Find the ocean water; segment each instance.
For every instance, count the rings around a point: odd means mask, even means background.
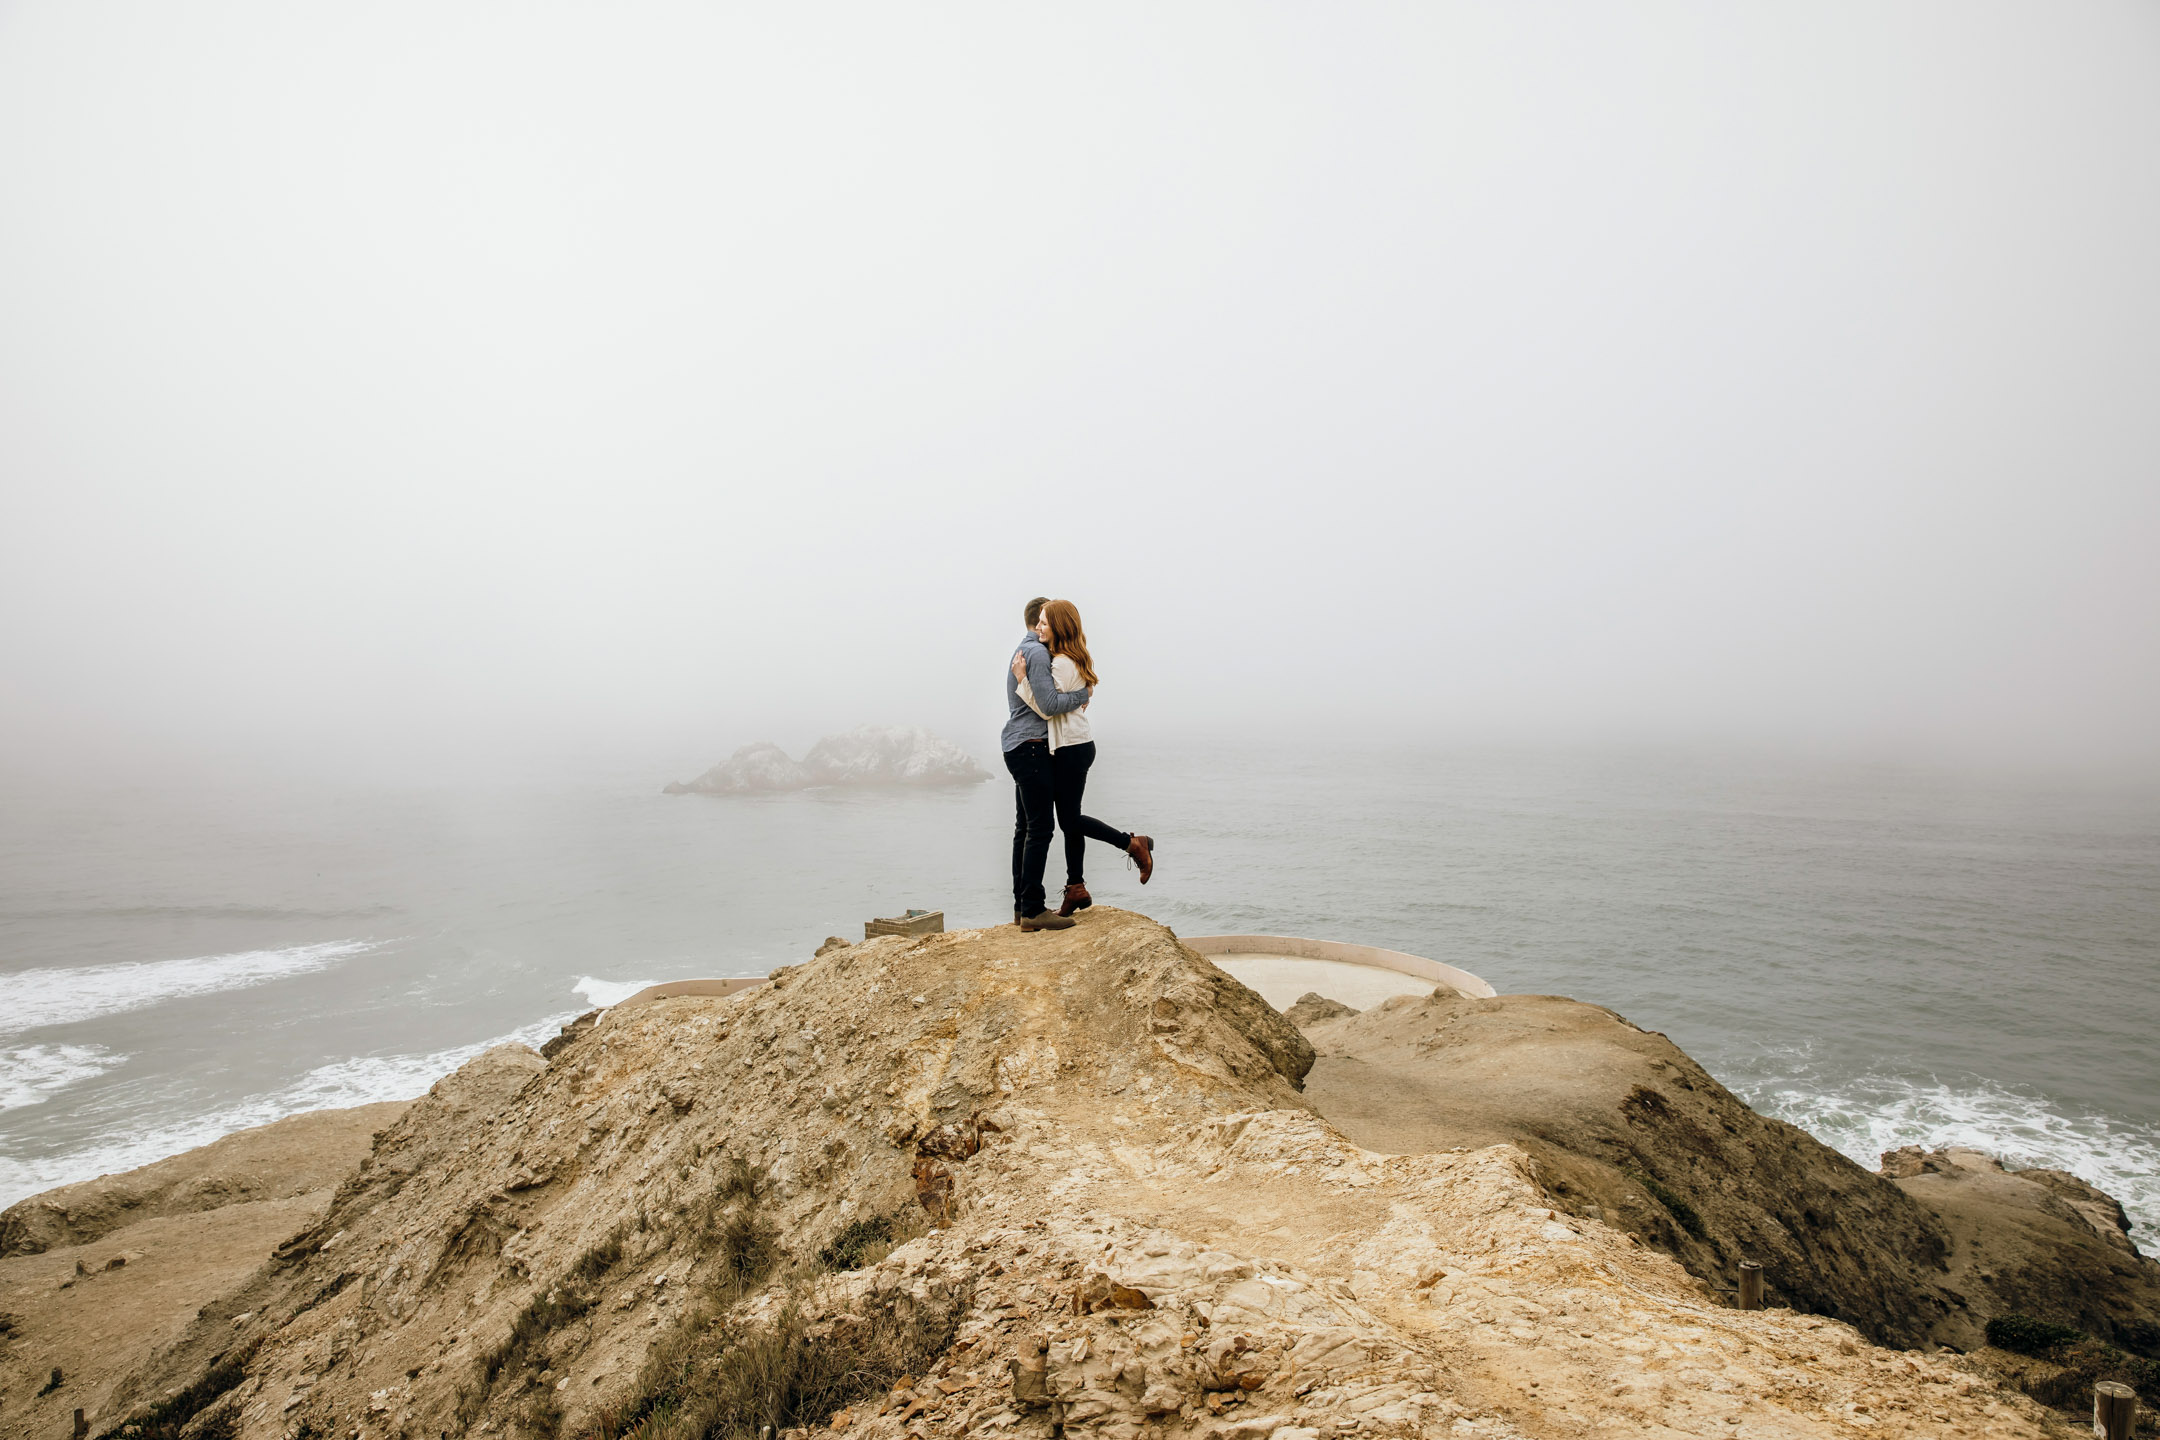
[[[1099,900],[1143,910],[1184,933],[1286,933],[1369,943],[1445,959],[1510,992],[1560,993],[1605,1005],[1672,1038],[1757,1108],[1794,1122],[1867,1165],[1896,1144],[1968,1144],[2080,1174],[2121,1197],[2147,1240],[2160,1222],[2160,791],[1887,765],[1623,752],[1227,751],[1209,745],[1105,745],[1091,784],[1090,813],[1158,838],[1159,873],[1146,890],[1111,850],[1094,848],[1088,876]],[[0,797],[0,1205],[56,1184],[128,1167],[300,1109],[410,1096],[490,1043],[546,1038],[564,1019],[658,979],[762,973],[906,906],[943,907],[953,928],[1005,920],[1011,803],[1005,783],[930,792],[819,791],[759,797],[660,796],[657,774],[452,789],[10,789]]]

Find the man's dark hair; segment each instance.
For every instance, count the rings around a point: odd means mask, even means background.
[[[1027,603],[1024,613],[1024,621],[1026,628],[1032,630],[1038,623],[1042,607],[1048,603],[1050,597],[1043,597],[1039,596],[1032,599]]]

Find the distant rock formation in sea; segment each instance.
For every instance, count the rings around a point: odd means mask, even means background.
[[[990,777],[964,750],[919,726],[864,726],[819,740],[799,763],[771,742],[750,743],[690,782],[673,782],[663,788],[665,794],[743,794],[798,790],[818,786],[931,786],[977,783]]]
[[[666,794],[702,793],[733,794],[797,790],[810,784],[805,768],[789,757],[776,744],[761,741],[743,746],[726,760],[714,766],[691,782],[672,782],[663,789]]]

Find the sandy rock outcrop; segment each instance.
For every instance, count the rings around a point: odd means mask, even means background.
[[[1346,1018],[1362,1013],[1352,1007],[1314,992],[1306,992],[1284,1013],[1287,1019],[1302,1030],[1324,1021]]]
[[[12,1247],[0,1269],[0,1436],[68,1435],[74,1408],[108,1417],[114,1385],[184,1334],[203,1304],[245,1282],[286,1239],[320,1219],[337,1184],[369,1153],[375,1131],[395,1121],[407,1106],[400,1102],[301,1115],[246,1131],[140,1169],[49,1191],[7,1211]]]
[[[1851,1326],[1815,1315],[1728,1310],[1672,1258],[1553,1200],[1545,1162],[1507,1140],[1388,1155],[1354,1144],[1298,1091],[1313,1049],[1283,1018],[1152,921],[1098,905],[1070,932],[966,931],[844,945],[736,997],[682,997],[608,1012],[553,1057],[490,1051],[412,1106],[312,1228],[202,1317],[130,1390],[138,1404],[173,1393],[242,1437],[695,1434],[714,1426],[836,1438],[1178,1436],[1297,1440],[1334,1436],[2053,1434],[2037,1406],[1939,1358],[1875,1350]]]
[[[1308,1098],[1347,1134],[1374,1150],[1412,1152],[1503,1143],[1523,1148],[1557,1203],[1575,1214],[1599,1217],[1660,1247],[1713,1286],[1731,1286],[1741,1260],[1761,1262],[1772,1300],[1849,1319],[1883,1344],[1932,1344],[1959,1325],[1960,1299],[1944,1285],[1948,1243],[1928,1212],[1903,1192],[1791,1125],[1756,1114],[1662,1035],[1641,1030],[1608,1009],[1558,997],[1515,995],[1479,1000],[1444,990],[1430,998],[1398,997],[1364,1013],[1313,1023],[1307,1030],[1320,1053]]]
[[[669,783],[663,793],[740,794],[796,790],[818,786],[931,786],[976,783],[988,778],[988,772],[958,746],[919,726],[889,727],[865,726],[819,740],[799,764],[769,741],[747,745],[693,781]]]
[[[1934,1216],[1947,1236],[1948,1286],[1970,1301],[1965,1314],[1977,1322],[1950,1341],[1966,1349],[1982,1344],[1981,1327],[1990,1316],[2016,1313],[2072,1327],[2134,1349],[2146,1349],[2153,1326],[2160,1321],[2160,1264],[2141,1254],[2131,1239],[2129,1218],[2115,1199],[2067,1172],[2045,1169],[2007,1171],[1996,1159],[1978,1150],[1959,1148],[1930,1152],[1910,1147],[1884,1154],[1882,1174]]]
[[[144,1219],[206,1211],[238,1203],[296,1197],[337,1185],[369,1151],[375,1131],[397,1119],[407,1102],[304,1113],[241,1132],[134,1170],[64,1186],[24,1199],[0,1213],[0,1258],[87,1243]]]
[[[1556,1203],[1576,1214],[1600,1217],[1672,1254],[1702,1281],[1728,1294],[1742,1259],[1764,1264],[1771,1299],[1850,1320],[1880,1343],[1980,1349],[1989,1318],[2022,1312],[2112,1338],[2137,1334],[2160,1319],[2160,1267],[2130,1244],[2127,1218],[2113,1199],[2061,1171],[2006,1172],[1979,1152],[1894,1152],[1876,1176],[1791,1125],[1756,1114],[1662,1035],[1641,1030],[1609,1010],[1558,997],[1516,996],[1476,999],[1444,991],[1428,999],[1400,996],[1366,1012],[1326,1015],[1305,1000],[1296,1009],[1320,1053],[1306,1098],[1361,1145],[1394,1153],[1509,1142],[1530,1154]]]

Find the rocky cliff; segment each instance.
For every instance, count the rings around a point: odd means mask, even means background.
[[[98,1432],[204,1436],[788,1436],[792,1440],[1082,1436],[1318,1440],[1321,1436],[1832,1435],[2062,1435],[2047,1413],[1956,1356],[1872,1345],[1935,1323],[1950,1272],[1917,1197],[1769,1127],[1664,1046],[1594,1007],[1535,1001],[1464,1010],[1452,1000],[1312,1023],[1319,1044],[1148,919],[1097,906],[1070,932],[967,931],[839,946],[737,997],[671,999],[608,1012],[542,1056],[503,1046],[447,1078],[386,1129],[317,1220],[201,1313],[98,1417]],[[1737,1310],[1706,1280],[1742,1245],[1774,1241],[1773,1218],[1790,1236],[1775,1258],[1781,1295],[1843,1314]],[[1445,1077],[1415,1135],[1374,1097],[1436,1066]],[[1324,1027],[1366,1021],[1369,1083],[1346,1077],[1354,1048]],[[1775,1153],[1739,1176],[1751,1205],[1711,1181],[1759,1144]],[[1523,1126],[1541,1096],[1566,1112],[1543,1136]],[[1604,1063],[1605,1079],[1568,1089],[1568,1073]],[[1599,1095],[1625,1084],[1619,1114],[1598,1115]]]

